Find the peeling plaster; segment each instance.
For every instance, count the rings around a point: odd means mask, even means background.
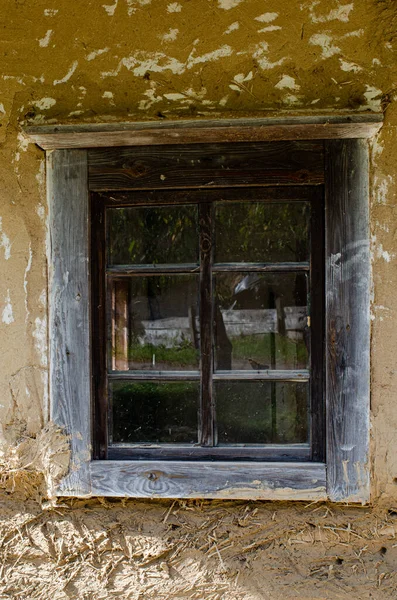
[[[95,50],[91,52],[86,56],[86,60],[89,61],[91,61],[95,59],[96,57],[106,53],[111,49],[107,47],[106,48]]]
[[[53,85],[55,86],[59,84],[65,83],[70,79],[77,68],[78,64],[78,62],[77,60],[73,62],[69,70],[65,76],[61,79],[57,80],[54,80]]]
[[[179,31],[177,28],[172,29],[171,27],[168,32],[166,34],[160,35],[159,36],[160,39],[164,42],[170,42],[175,41],[178,35]]]
[[[269,61],[266,55],[268,53],[269,47],[268,42],[260,42],[256,50],[252,55],[253,58],[257,60],[258,65],[264,70],[268,70],[280,65],[284,63],[288,58],[284,57],[277,61],[273,62]]]
[[[38,353],[40,359],[40,363],[42,367],[47,367],[48,362],[47,353],[47,319],[44,315],[44,318],[36,317],[35,322],[35,328],[32,334],[35,341],[35,347]]]
[[[56,104],[56,100],[54,98],[48,97],[44,97],[39,100],[36,101],[35,100],[33,104],[40,110],[48,110]]]
[[[353,9],[354,5],[351,2],[350,4],[342,5],[337,8],[332,10],[326,15],[316,16],[311,10],[311,21],[314,23],[322,23],[331,21],[336,20],[343,22],[348,22],[350,13]]]
[[[181,12],[182,8],[182,6],[181,4],[177,2],[172,2],[174,3],[170,3],[167,7],[167,12],[170,13],[176,13]]]
[[[1,235],[0,240],[0,245],[4,250],[4,256],[5,260],[9,260],[11,256],[11,247],[12,245],[9,238],[5,233],[3,230],[2,221],[2,217],[0,217],[0,231]]]
[[[326,33],[319,34],[313,34],[309,40],[309,44],[321,46],[322,52],[322,58],[329,58],[336,54],[340,53],[341,51],[339,47],[333,45],[333,41],[331,36]]]
[[[13,314],[13,310],[10,297],[10,291],[8,288],[7,293],[5,299],[5,305],[2,312],[2,322],[6,324],[7,325],[9,325],[15,321]]]
[[[224,32],[224,34],[229,34],[233,32],[238,30],[240,26],[239,22],[233,22]]]
[[[218,0],[218,7],[224,10],[229,10],[234,8],[243,2],[245,0]]]
[[[296,83],[294,78],[288,75],[283,75],[279,82],[274,86],[278,89],[282,89],[299,90],[300,86]]]
[[[279,15],[279,13],[275,12],[268,12],[256,17],[255,16],[255,20],[260,22],[263,23],[269,23],[275,20]]]
[[[27,265],[25,269],[24,276],[24,280],[23,287],[24,285],[25,303],[25,323],[29,322],[28,321],[29,316],[28,301],[28,274],[31,270],[33,254],[32,249],[31,242],[29,242],[28,259]]]
[[[53,32],[50,28],[46,33],[44,37],[38,40],[39,42],[40,47],[44,47],[43,48],[48,46]]]

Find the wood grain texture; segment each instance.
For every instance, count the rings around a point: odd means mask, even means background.
[[[90,353],[90,292],[88,262],[88,231],[87,159],[85,150],[58,150],[48,155],[47,168],[47,183],[49,207],[50,233],[49,279],[50,291],[50,321],[49,325],[51,418],[70,435],[71,453],[71,463],[69,475],[63,480],[59,488],[59,494],[86,495],[90,489],[90,476],[89,463],[91,458]]]
[[[368,502],[369,498],[369,466],[368,461],[369,443],[370,355],[370,282],[369,230],[368,172],[368,151],[366,142],[353,140],[327,142],[326,156],[326,342],[327,362],[326,375],[327,397],[327,438],[328,494],[332,501]]]
[[[91,464],[92,495],[116,497],[181,498],[196,498],[253,499],[326,500],[326,488],[325,465],[320,463],[268,463],[256,464],[244,462],[237,463],[223,462],[200,462],[178,461],[159,462],[153,461],[96,461]]]
[[[82,148],[163,144],[217,142],[240,142],[311,139],[369,138],[376,134],[382,123],[382,114],[353,115],[331,115],[301,116],[277,118],[260,118],[209,120],[189,120],[173,122],[145,122],[105,124],[39,126],[25,128],[23,133],[45,150],[60,148]]]
[[[323,142],[314,141],[283,141],[279,142],[186,145],[121,148],[92,149],[88,151],[89,174],[89,188],[95,191],[125,189],[152,189],[210,187],[241,185],[318,184],[324,181]]]
[[[299,444],[287,446],[280,445],[254,446],[234,446],[203,447],[193,446],[165,446],[152,444],[151,447],[133,447],[126,445],[118,445],[110,446],[108,452],[108,459],[113,460],[178,460],[203,461],[207,460],[212,461],[236,461],[247,460],[260,462],[267,461],[287,461],[292,462],[309,461],[311,458],[311,450],[308,444]]]

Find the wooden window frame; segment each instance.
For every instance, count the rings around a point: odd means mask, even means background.
[[[51,419],[70,434],[71,462],[69,474],[58,484],[57,495],[86,497],[93,496],[127,497],[327,500],[366,503],[370,498],[369,454],[370,370],[370,281],[368,169],[368,138],[376,134],[382,124],[379,115],[353,115],[349,117],[293,117],[286,119],[256,119],[225,121],[205,121],[159,124],[155,123],[69,126],[26,128],[25,134],[47,152],[47,186],[49,209],[49,318]],[[222,462],[92,460],[91,359],[89,244],[89,198],[87,148],[161,144],[219,142],[324,139],[325,155],[325,235],[326,463]]]

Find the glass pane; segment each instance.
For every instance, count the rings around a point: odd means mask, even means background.
[[[183,443],[192,444],[198,442],[198,424],[199,382],[126,382],[119,381],[110,383],[110,391],[112,410],[112,443]]]
[[[308,442],[308,393],[309,387],[307,383],[255,381],[238,382],[234,381],[225,382],[215,382],[218,440],[218,444],[232,444],[303,443]]]
[[[108,208],[107,213],[108,265],[123,264],[156,264],[179,263],[197,263],[199,259],[198,248],[199,243],[197,217],[197,206],[191,205],[184,206]]]
[[[310,204],[306,202],[289,202],[280,203],[246,202],[236,203],[218,203],[216,207],[215,232],[216,230],[215,262],[296,262],[309,260],[309,230]]]
[[[199,277],[195,275],[183,275],[165,276],[139,276],[120,279],[110,279],[108,285],[111,297],[111,316],[109,346],[110,369],[117,370],[197,370],[199,366],[199,330],[198,293]]]
[[[214,314],[216,337],[216,366],[217,370],[303,369],[308,367],[309,330],[307,326],[307,275],[303,273],[264,274],[240,272],[230,273],[215,274],[215,299]]]

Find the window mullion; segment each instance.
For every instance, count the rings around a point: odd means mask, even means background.
[[[200,241],[200,337],[201,359],[201,387],[200,408],[199,443],[204,446],[214,446],[214,413],[212,380],[213,362],[213,342],[212,293],[212,259],[213,221],[212,217],[213,209],[212,203],[204,202],[199,205]]]

